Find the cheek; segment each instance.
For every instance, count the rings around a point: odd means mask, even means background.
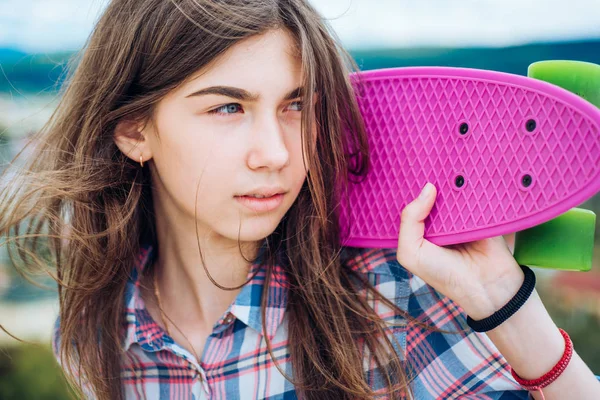
[[[189,211],[193,211],[194,201],[199,183],[198,203],[205,203],[219,197],[219,193],[227,189],[227,183],[231,181],[222,177],[231,175],[232,162],[228,162],[232,149],[225,144],[218,140],[218,135],[208,128],[200,126],[200,122],[197,117],[177,114],[176,110],[167,117],[163,117],[157,127],[159,137],[151,138],[151,144],[156,171],[163,185],[173,199]]]
[[[163,110],[159,122],[158,127],[160,134],[160,140],[155,143],[157,148],[157,157],[163,158],[163,164],[170,164],[169,169],[175,169],[180,173],[190,174],[195,171],[198,176],[201,170],[227,161],[227,155],[236,151],[236,142],[230,139],[231,135],[227,135],[219,125],[211,124],[210,120],[194,113],[183,106],[170,105]]]

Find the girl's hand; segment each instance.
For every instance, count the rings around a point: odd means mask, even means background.
[[[417,199],[407,205],[402,212],[399,234],[397,257],[399,263],[441,293],[458,303],[471,318],[478,320],[489,316],[506,304],[517,292],[523,281],[523,274],[502,236],[468,243],[445,247],[435,245],[424,238],[424,221],[433,207],[437,194],[434,184],[428,183]]]

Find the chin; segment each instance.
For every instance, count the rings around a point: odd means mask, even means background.
[[[281,219],[274,220],[272,219],[261,218],[242,222],[241,231],[237,226],[228,232],[231,239],[237,242],[238,238],[242,242],[254,242],[263,240],[274,232],[278,225]]]

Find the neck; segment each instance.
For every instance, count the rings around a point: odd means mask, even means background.
[[[182,215],[176,209],[163,206],[155,203],[155,207],[158,255],[154,267],[162,306],[169,319],[182,328],[194,326],[212,326],[223,314],[232,303],[246,281],[250,265],[248,261],[256,256],[258,248],[256,243],[240,243],[207,231],[199,226],[197,232],[194,220]]]
[[[168,308],[168,304],[176,304],[178,309],[187,309],[194,315],[208,316],[213,312],[217,314],[217,319],[230,305],[247,279],[249,264],[240,253],[238,247],[230,249],[218,249],[204,242],[199,243],[195,240],[186,241],[178,240],[174,237],[159,239],[155,270],[163,303]],[[202,259],[198,249],[199,245],[202,252]]]

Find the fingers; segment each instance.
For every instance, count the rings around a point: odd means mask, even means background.
[[[428,182],[424,187],[420,195],[403,209],[401,216],[401,221],[399,230],[398,249],[398,261],[402,264],[414,264],[418,257],[418,253],[424,242],[424,222],[434,205],[436,196],[436,189],[434,185]]]

